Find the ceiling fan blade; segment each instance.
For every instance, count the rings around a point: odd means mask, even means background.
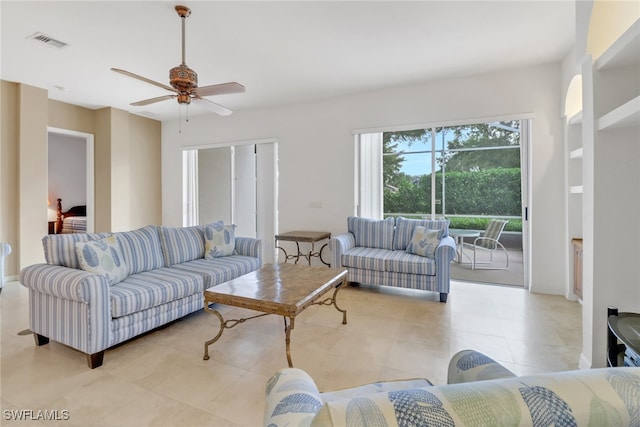
[[[192,99],[196,102],[201,106],[221,116],[227,116],[232,115],[233,111],[227,108],[201,97],[197,95]]]
[[[125,70],[115,68],[111,68],[112,71],[131,77],[145,82],[158,87],[168,90],[172,92],[178,92],[177,90],[167,85],[157,82],[136,74],[129,72]]]
[[[195,90],[199,96],[209,96],[227,94],[240,93],[245,92],[245,87],[239,83],[233,82],[226,83],[199,87]]]
[[[158,102],[174,98],[176,98],[176,95],[164,95],[166,96],[162,96],[149,99],[136,102],[130,104],[130,105],[135,106],[142,106],[147,105]]]

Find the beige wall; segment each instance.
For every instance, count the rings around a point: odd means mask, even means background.
[[[95,144],[94,148],[95,164],[94,170],[95,180],[95,232],[107,231],[110,229],[111,221],[111,150],[110,146],[111,134],[110,122],[111,122],[111,108],[104,108],[95,111],[95,133],[94,138]]]
[[[129,175],[129,187],[130,207],[129,228],[136,228],[150,224],[162,224],[161,156],[161,128],[157,121],[139,116],[130,115],[130,134],[129,161],[131,165]]]
[[[49,107],[48,116],[48,126],[91,134],[95,132],[95,111],[69,104],[53,100],[48,100]]]
[[[593,2],[593,6],[587,41],[587,52],[591,53],[594,60],[600,57],[604,51],[630,27],[636,20],[640,18],[640,4],[637,0],[631,1],[622,1],[598,0]]]
[[[48,162],[47,126],[48,114],[47,91],[42,89],[26,85],[19,85],[19,142],[18,173],[19,197],[18,210],[19,248],[14,246],[14,251],[19,254],[19,261],[21,266],[44,261],[41,239],[47,232]]]
[[[161,181],[160,176],[161,122],[132,115],[124,111],[111,108],[92,110],[48,99],[47,90],[0,80],[0,103],[1,109],[0,132],[0,241],[10,243],[13,252],[5,262],[5,275],[16,276],[21,267],[44,260],[41,239],[47,231],[47,126],[93,134],[95,159],[95,231],[124,230],[161,222]]]
[[[18,172],[19,144],[18,140],[19,130],[19,106],[18,84],[0,81],[0,137],[2,142],[0,146],[0,241],[9,243],[12,247],[12,253],[7,259],[5,264],[6,274],[13,275],[18,269],[18,261],[17,245],[19,233],[17,221],[18,216],[16,208],[19,201]]]

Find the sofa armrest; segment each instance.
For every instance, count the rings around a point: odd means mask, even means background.
[[[106,276],[96,274],[77,269],[47,264],[36,264],[23,268],[19,274],[19,282],[32,291],[70,300],[77,301],[89,304],[95,297],[109,299],[109,283]]]
[[[437,292],[440,292],[440,302],[446,302],[448,294],[450,290],[450,279],[451,261],[453,261],[456,255],[456,245],[454,239],[449,236],[442,238],[438,246],[435,251]]]
[[[491,358],[479,352],[472,350],[462,350],[455,354],[450,361],[448,369],[448,384],[453,384],[486,380],[515,377],[515,374]]]
[[[330,246],[332,254],[331,257],[331,268],[338,268],[342,267],[341,260],[341,256],[346,252],[355,247],[355,237],[352,233],[348,232],[348,233],[343,234],[332,237],[330,241]]]
[[[266,401],[263,426],[273,426],[288,425],[293,426],[310,425],[311,421],[323,404],[321,395],[313,379],[304,371],[294,368],[286,368],[277,371],[268,381],[266,387]]]
[[[29,320],[31,332],[77,349],[89,355],[93,355],[111,346],[111,324],[110,287],[107,277],[77,269],[46,264],[37,264],[23,268],[19,275],[19,282],[29,289]]]
[[[249,256],[258,258],[261,266],[263,262],[263,244],[262,240],[253,238],[245,237],[235,237],[235,248],[236,252],[240,255]]]
[[[438,246],[435,251],[435,255],[438,261],[442,260],[449,263],[455,259],[456,255],[456,246],[455,241],[452,237],[448,236],[442,238]]]

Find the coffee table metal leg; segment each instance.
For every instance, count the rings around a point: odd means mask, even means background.
[[[223,332],[225,327],[225,323],[221,314],[215,310],[205,307],[205,310],[217,316],[220,322],[220,328],[218,333],[215,337],[208,341],[204,342],[204,355],[203,360],[209,360],[208,347],[215,342],[220,338]]]
[[[209,360],[208,347],[212,344],[216,342],[221,336],[225,328],[230,329],[248,320],[269,315],[271,313],[263,313],[253,316],[247,318],[235,319],[230,319],[225,321],[220,313],[216,310],[212,309],[205,305],[204,309],[209,312],[217,316],[220,322],[220,328],[218,333],[215,337],[210,340],[205,342],[204,345],[205,351],[204,355],[203,360]]]
[[[290,337],[291,331],[294,327],[295,318],[288,318],[290,319],[290,323],[288,325],[287,321],[287,317],[283,317],[285,326],[285,334],[286,354],[289,368],[293,368],[293,366],[290,349]]]
[[[346,281],[336,287],[334,291],[332,296],[320,301],[312,303],[312,305],[333,305],[337,310],[343,314],[343,319],[342,324],[347,324],[347,311],[339,307],[337,303],[337,295],[340,289],[346,285]]]
[[[347,313],[346,309],[342,309],[337,305],[337,301],[336,298],[339,291],[345,284],[343,281],[343,284],[337,287],[334,291],[332,298],[332,303],[337,310],[343,314],[343,319],[342,324],[347,324]]]

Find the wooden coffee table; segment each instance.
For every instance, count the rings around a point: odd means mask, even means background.
[[[347,324],[347,313],[337,305],[336,298],[338,291],[347,284],[347,268],[331,268],[290,264],[267,264],[258,270],[205,290],[204,295],[204,310],[217,316],[220,321],[220,328],[217,335],[204,343],[204,361],[209,359],[208,348],[220,338],[225,328],[230,329],[248,320],[272,314],[284,316],[286,353],[289,367],[293,367],[290,351],[290,338],[295,322],[295,317],[311,305],[332,305],[343,314],[343,324]],[[224,320],[220,313],[208,305],[216,303],[259,311],[261,314],[241,319]],[[332,296],[320,299],[333,289]]]

